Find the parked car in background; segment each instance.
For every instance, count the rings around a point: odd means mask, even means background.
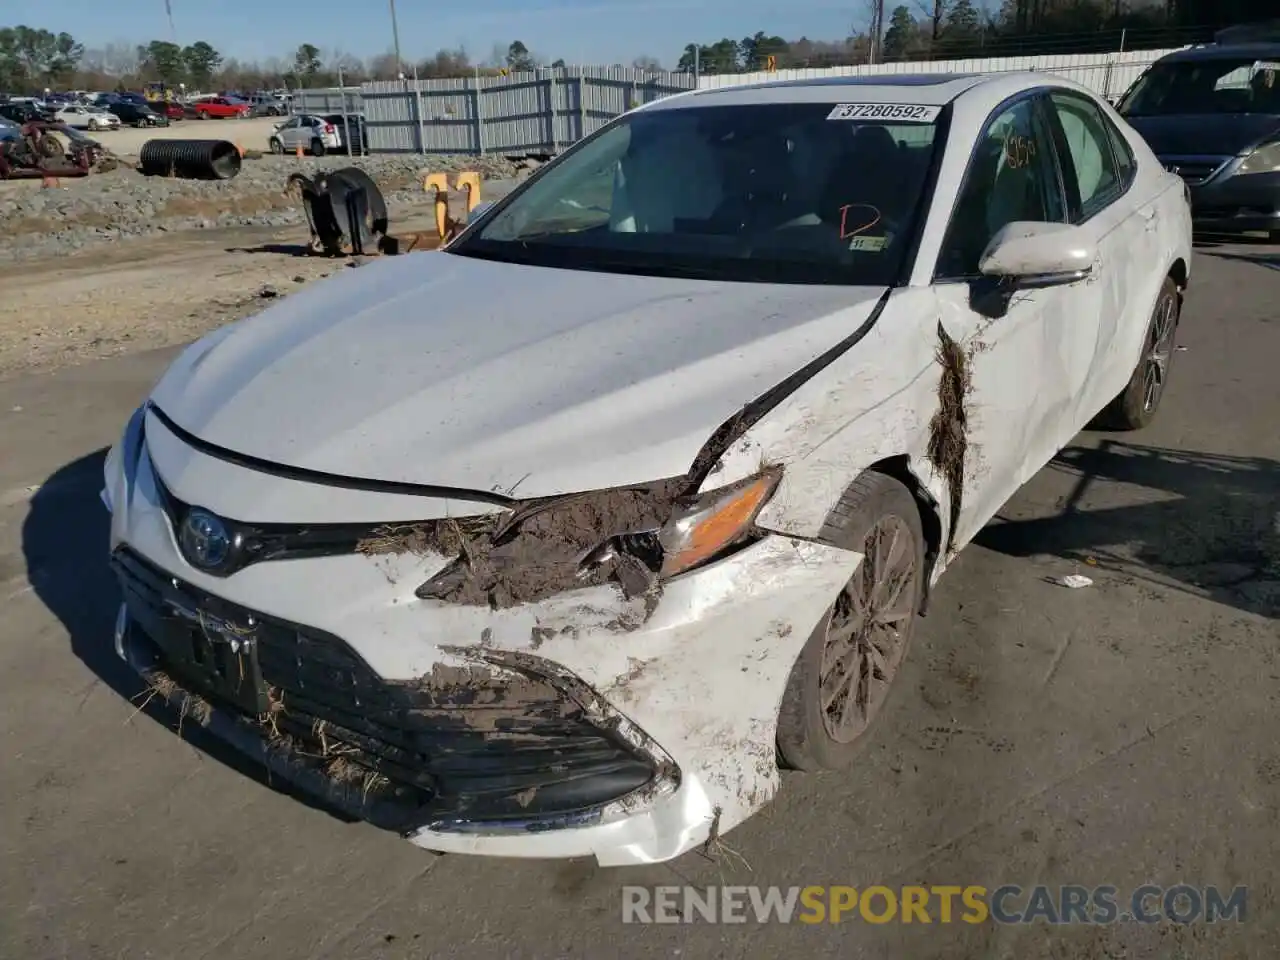
[[[520,857],[591,857],[604,866],[651,864],[712,843],[766,806],[782,786],[778,762],[807,772],[854,764],[895,681],[932,585],[1012,496],[1088,424],[1137,429],[1158,415],[1192,259],[1186,188],[1106,103],[1084,87],[1046,73],[1013,74],[847,77],[703,90],[647,103],[599,129],[474,219],[441,253],[382,258],[207,335],[176,358],[105,457],[103,502],[111,513],[110,558],[122,586],[114,648],[174,709],[303,789],[433,851]],[[860,768],[895,790],[884,763]]]
[[[336,114],[324,115],[320,119],[333,126],[338,136],[339,142],[333,151],[349,155],[361,155],[369,153],[367,133],[363,117],[358,114]]]
[[[12,100],[6,103],[0,104],[0,116],[19,124],[23,124],[35,121],[54,121],[57,111],[48,109],[30,100]]]
[[[287,106],[274,97],[267,95],[253,95],[247,101],[251,107],[250,115],[255,117],[276,116],[284,116],[287,112]]]
[[[1190,188],[1194,227],[1199,232],[1220,233],[1266,232],[1271,240],[1280,240],[1280,39],[1242,43],[1213,43],[1176,52],[1159,59],[1137,80],[1118,105],[1119,112],[1144,138],[1168,169],[1179,174]]]
[[[167,116],[159,114],[148,103],[140,103],[121,101],[108,105],[107,110],[118,118],[124,124],[130,124],[136,127],[161,126],[168,126],[169,120]]]
[[[76,129],[83,129],[92,131],[119,128],[121,122],[118,117],[102,108],[72,104],[64,107],[57,111],[54,116],[55,121]]]
[[[196,119],[228,119],[249,117],[251,110],[251,105],[242,100],[225,97],[212,97],[195,101],[190,106]]]
[[[183,104],[175,101],[152,101],[149,105],[156,112],[170,121],[187,119],[188,113],[187,107]]]
[[[321,116],[304,114],[293,117],[279,125],[269,139],[269,148],[274,154],[293,153],[299,148],[316,156],[339,150],[343,142],[339,132],[333,123]]]

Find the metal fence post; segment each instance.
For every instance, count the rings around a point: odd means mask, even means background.
[[[578,116],[579,127],[577,139],[584,138],[587,134],[587,87],[584,66],[578,65],[578,82],[577,87],[579,103]]]
[[[344,142],[349,156],[356,155],[355,146],[351,139],[347,105],[347,97],[342,69],[340,65],[337,69],[337,78],[341,99],[341,105],[344,133]]]
[[[556,102],[556,68],[552,67],[547,78],[548,110],[550,125],[550,140],[553,154],[558,152],[558,135],[557,124],[558,114]]]
[[[416,64],[413,68],[413,86],[414,106],[418,127],[418,136],[419,152],[424,155],[427,153],[425,137],[425,121],[422,106],[422,92],[420,88]]]
[[[479,68],[475,67],[473,79],[473,113],[475,120],[475,134],[477,150],[480,155],[485,155],[484,128],[484,122],[482,104],[482,95]]]

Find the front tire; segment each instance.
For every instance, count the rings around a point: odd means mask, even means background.
[[[1181,297],[1173,278],[1166,278],[1160,290],[1144,340],[1143,352],[1128,384],[1095,419],[1099,429],[1121,431],[1136,430],[1147,426],[1154,418],[1166,389],[1175,346],[1175,337],[1180,318]]]
[[[917,504],[905,486],[887,475],[869,472],[859,477],[842,496],[824,527],[821,539],[834,545],[864,553],[864,559],[809,638],[791,672],[779,712],[777,744],[781,760],[789,768],[804,771],[845,768],[853,761],[871,724],[886,701],[894,678],[908,650],[920,604],[925,576],[925,541]]]
[[[269,143],[269,147],[271,152],[276,155],[283,155],[284,149],[282,141],[277,138],[272,138]]]

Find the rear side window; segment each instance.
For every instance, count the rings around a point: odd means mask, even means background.
[[[1112,137],[1100,109],[1094,104],[1080,97],[1055,91],[1050,97],[1061,126],[1074,172],[1082,218],[1086,219],[1116,199],[1124,190],[1113,148]]]
[[[1118,175],[1122,189],[1127,187],[1132,181],[1136,168],[1136,161],[1131,148],[1124,136],[1116,126],[1104,114],[1101,119],[1109,133],[1116,159]]]

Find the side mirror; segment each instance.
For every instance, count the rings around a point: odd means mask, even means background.
[[[1097,253],[1095,246],[1084,236],[1081,228],[1069,224],[1015,221],[1002,227],[990,241],[979,262],[979,272],[985,276],[1000,279],[1015,289],[1037,289],[1074,283],[1084,279],[1092,272]]]

